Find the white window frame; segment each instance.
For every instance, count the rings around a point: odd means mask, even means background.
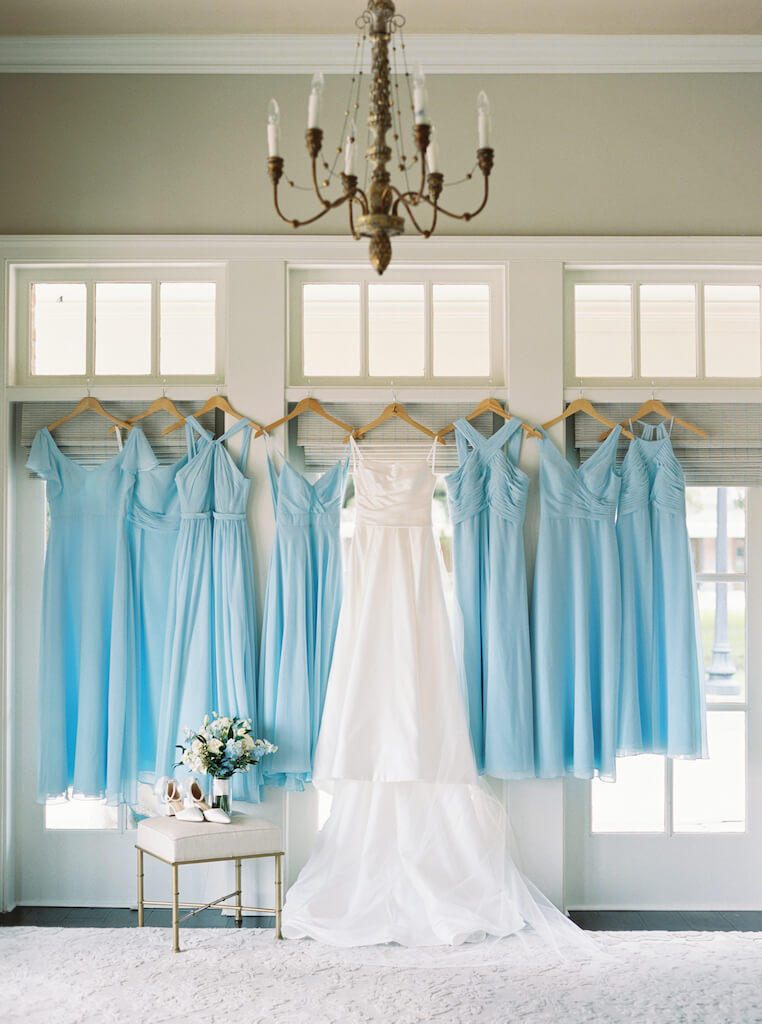
[[[378,275],[363,267],[290,266],[288,276],[289,320],[287,362],[287,384],[292,387],[381,387],[385,386],[421,388],[483,387],[498,388],[505,384],[504,360],[505,336],[505,266],[465,266],[432,264],[420,266],[400,266],[386,270],[380,284],[421,284],[424,288],[424,373],[420,376],[389,377],[368,374],[368,285],[379,283]],[[357,376],[306,376],[303,370],[303,291],[305,284],[343,283],[359,285],[361,310],[361,370]],[[469,377],[434,376],[433,371],[433,337],[432,296],[433,286],[458,283],[486,284],[490,290],[490,375]]]
[[[618,267],[567,265],[564,277],[564,377],[566,387],[612,387],[620,389],[633,387],[716,388],[753,388],[762,384],[762,374],[755,377],[733,377],[705,376],[704,287],[708,285],[750,284],[760,286],[762,296],[762,267],[745,265],[733,266],[700,265],[690,266],[677,264],[673,266],[640,266]],[[641,372],[639,287],[643,284],[693,284],[696,289],[696,376],[671,377],[665,376],[644,376]],[[576,284],[625,284],[631,287],[631,375],[617,377],[595,376],[579,377],[576,372],[576,351],[574,294]],[[760,349],[762,353],[762,317],[760,317]]]
[[[14,328],[14,345],[9,347],[9,381],[16,386],[97,386],[175,384],[179,383],[208,384],[221,381],[224,376],[227,330],[226,268],[224,263],[159,263],[150,261],[125,263],[97,262],[51,263],[12,264],[9,268],[10,323]],[[102,282],[125,283],[146,283],[151,285],[151,369],[148,374],[95,374],[95,286]],[[214,283],[216,287],[215,308],[215,368],[212,374],[162,374],[160,368],[160,284],[172,282]],[[46,375],[32,373],[32,317],[31,288],[35,283],[85,283],[87,290],[86,336],[86,373],[81,375]]]

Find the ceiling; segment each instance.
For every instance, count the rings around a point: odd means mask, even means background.
[[[353,31],[353,20],[364,9],[362,0],[235,0],[2,0],[0,7],[0,35],[118,35],[141,34],[210,35],[226,34],[345,33]],[[420,0],[399,0],[398,10],[407,17],[407,30],[414,33],[649,34],[762,34],[762,0],[557,0]]]

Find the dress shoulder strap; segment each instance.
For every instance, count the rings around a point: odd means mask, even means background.
[[[274,453],[278,453],[285,462],[285,457],[279,449],[273,446],[269,433],[265,432],[264,435],[265,441],[268,476],[273,504],[274,512],[277,516],[278,499],[279,491],[279,474],[275,466],[273,457]]]
[[[351,454],[351,464],[352,472],[354,473],[358,467],[362,465],[363,457],[359,446],[354,438],[350,433],[349,442]]]

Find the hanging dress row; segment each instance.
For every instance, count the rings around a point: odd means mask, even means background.
[[[256,720],[256,627],[251,546],[245,514],[250,483],[243,472],[251,436],[249,424],[241,420],[216,441],[194,418],[187,419],[188,455],[171,467],[159,466],[140,428],[132,428],[121,452],[90,471],[63,456],[46,428],[36,434],[27,466],[46,480],[51,523],[45,567],[40,662],[40,729],[39,800],[68,793],[107,797],[110,803],[135,802],[137,780],[152,781],[156,775],[172,774],[185,725],[194,726],[212,709]],[[261,780],[255,767],[236,779],[239,798],[259,800]],[[223,443],[245,428],[240,463],[235,463]]]

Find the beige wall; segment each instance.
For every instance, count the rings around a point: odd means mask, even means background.
[[[762,234],[762,75],[721,74],[675,75],[430,77],[431,110],[438,121],[444,171],[455,179],[468,169],[475,146],[475,100],[479,87],[486,87],[492,99],[497,154],[492,197],[485,213],[470,226],[449,222],[443,230],[483,234],[633,235]],[[305,76],[0,75],[0,233],[274,233],[291,231],[273,213],[265,170],[264,110],[271,93],[280,100],[287,171],[307,185],[307,164],[303,146],[308,80]],[[343,111],[348,80],[328,78],[325,110]],[[311,230],[343,234],[344,215],[335,212]],[[473,184],[454,188],[448,199],[459,209],[477,192]],[[304,215],[311,208],[294,189],[286,189],[289,207]],[[329,153],[336,144],[340,122],[327,120]]]

